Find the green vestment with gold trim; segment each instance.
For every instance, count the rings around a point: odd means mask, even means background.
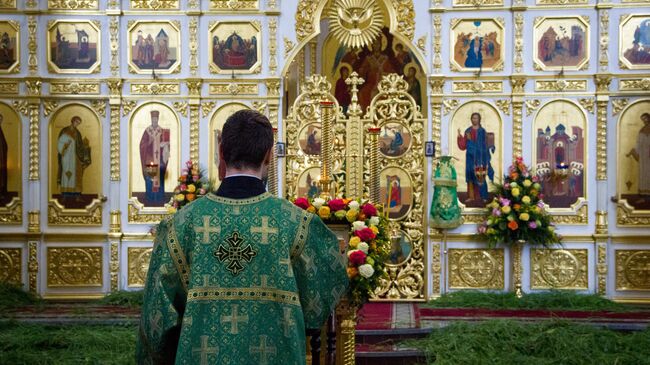
[[[462,218],[457,195],[457,174],[451,156],[441,156],[438,162],[435,170],[433,179],[434,183],[434,192],[430,212],[432,219],[431,223],[432,227],[446,229],[455,228],[462,224]]]
[[[305,364],[305,328],[320,328],[347,289],[346,258],[340,252],[337,238],[318,217],[299,208],[287,201],[264,194],[248,199],[228,199],[211,194],[192,203],[161,223],[157,231],[146,284],[136,355],[139,364]]]

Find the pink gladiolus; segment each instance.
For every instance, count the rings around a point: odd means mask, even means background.
[[[510,188],[510,183],[505,183],[504,185],[504,189],[509,190]]]
[[[191,168],[193,166],[193,162],[190,160],[189,159],[186,163],[187,168]]]
[[[492,212],[493,215],[496,216],[501,216],[501,210],[498,208],[494,208]]]
[[[544,208],[544,202],[541,200],[539,200],[537,204],[537,205],[540,209]]]
[[[198,181],[199,180],[199,176],[197,175],[193,175],[192,177],[194,181]]]
[[[509,202],[511,201],[505,198],[499,198],[500,202],[502,206],[509,206],[511,202]]]
[[[532,221],[530,222],[529,222],[528,226],[530,227],[528,228],[535,229],[537,228],[537,226],[536,222]]]
[[[485,234],[487,230],[487,227],[484,225],[480,225],[478,228],[478,232],[481,234]]]

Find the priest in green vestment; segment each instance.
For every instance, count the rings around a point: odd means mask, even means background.
[[[136,354],[138,364],[305,364],[305,328],[320,328],[347,289],[346,259],[340,252],[337,238],[316,215],[306,212],[287,201],[266,193],[263,181],[266,177],[273,145],[272,128],[267,118],[256,112],[244,109],[231,115],[223,127],[220,148],[220,176],[222,183],[217,191],[193,202],[171,217],[161,222],[157,231],[146,284]]]

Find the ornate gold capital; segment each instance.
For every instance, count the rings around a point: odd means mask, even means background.
[[[29,211],[28,214],[28,232],[31,233],[39,233],[41,232],[40,225],[40,211]]]

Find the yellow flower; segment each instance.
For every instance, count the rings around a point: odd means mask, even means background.
[[[171,206],[170,205],[167,209],[167,212],[170,214],[172,214],[176,212],[177,210],[177,209]]]
[[[325,219],[329,218],[330,214],[330,208],[326,206],[322,206],[318,211],[318,215],[323,219]]]
[[[518,197],[520,195],[520,191],[519,188],[512,188],[511,192],[514,197]]]
[[[511,211],[511,207],[509,206],[505,206],[501,208],[502,212],[506,214],[509,214]]]
[[[177,194],[175,198],[176,198],[177,201],[181,202],[181,201],[185,200],[185,195],[181,193],[182,194]]]
[[[375,226],[371,226],[370,229],[376,234],[380,233],[379,232],[378,228]]]
[[[355,236],[350,239],[349,244],[350,248],[357,248],[358,245],[361,241],[359,237]]]
[[[522,202],[526,204],[530,204],[531,200],[529,196],[525,196],[522,198]]]
[[[358,210],[354,209],[350,209],[346,214],[346,217],[347,221],[351,223],[355,221],[356,221],[357,216],[358,214]]]
[[[315,213],[316,211],[315,207],[313,206],[309,206],[307,209],[307,211],[311,213]]]
[[[530,218],[528,213],[521,213],[519,216],[520,220],[524,221],[528,221]]]
[[[187,186],[187,191],[191,193],[194,193],[196,190],[196,188],[194,184],[191,184]]]
[[[532,181],[528,179],[526,179],[523,183],[524,187],[530,187],[532,185]]]

